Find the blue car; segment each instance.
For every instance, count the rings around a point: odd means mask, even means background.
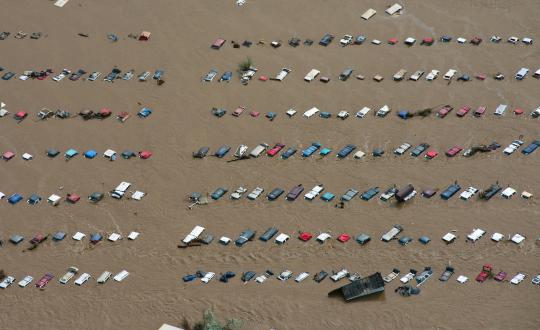
[[[231,147],[227,145],[224,145],[219,148],[218,149],[214,154],[214,156],[219,157],[217,158],[222,158],[230,151]]]
[[[164,71],[160,69],[159,69],[157,70],[156,70],[153,76],[153,79],[157,80],[161,79],[164,73]]]
[[[338,152],[337,157],[340,158],[344,158],[346,157],[353,151],[358,147],[354,146],[356,145],[348,144]]]
[[[359,45],[363,44],[365,42],[366,38],[365,36],[361,35],[360,35],[356,37],[354,41],[354,44]]]
[[[221,198],[228,190],[227,188],[219,187],[211,194],[211,198],[214,200],[217,200]]]
[[[321,45],[326,47],[327,46],[333,41],[334,37],[333,35],[326,33],[321,39],[319,43]]]
[[[8,199],[8,202],[13,205],[16,204],[22,200],[24,198],[21,195],[16,193],[16,194],[11,195]]]
[[[152,110],[148,108],[145,107],[139,111],[137,115],[141,118],[146,118],[150,116],[152,112]]]
[[[363,200],[368,201],[379,193],[378,187],[373,187],[375,188],[371,188],[364,192],[360,197]]]
[[[294,155],[297,151],[297,149],[292,147],[289,147],[286,151],[281,154],[281,158],[283,159],[287,159]]]
[[[320,112],[319,116],[322,118],[326,119],[331,118],[331,113],[327,112]]]
[[[447,200],[449,199],[458,192],[461,188],[457,183],[455,184],[453,184],[447,187],[440,195],[443,200]]]
[[[226,73],[225,71],[219,80],[221,83],[222,81],[229,82],[231,80],[232,76],[232,72],[230,71],[226,71]]]
[[[310,146],[302,151],[302,157],[309,157],[321,147],[321,144],[317,142],[313,142]]]
[[[334,199],[335,195],[329,192],[326,192],[322,194],[321,197],[322,200],[328,202]]]
[[[188,275],[183,276],[182,280],[185,282],[189,282],[194,280],[198,277],[197,276],[192,274],[188,274]]]
[[[534,140],[534,141],[523,149],[521,150],[522,154],[527,155],[528,155],[535,151],[540,145],[540,141],[538,140]]]

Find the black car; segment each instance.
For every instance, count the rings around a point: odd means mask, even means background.
[[[321,39],[319,43],[321,45],[326,47],[327,46],[333,41],[334,37],[333,35],[326,33]]]
[[[219,118],[224,116],[226,114],[226,110],[221,108],[212,108],[211,112],[212,112],[213,115]]]
[[[200,149],[193,153],[193,157],[196,158],[204,158],[207,154],[209,150],[209,148],[207,147],[201,147]]]
[[[255,272],[251,271],[246,271],[248,272],[244,272],[241,278],[241,279],[243,282],[247,282],[251,280],[256,274]]]
[[[278,230],[277,228],[273,227],[272,227],[268,229],[259,237],[260,240],[265,242],[270,240],[271,238],[277,234]]]
[[[6,73],[2,76],[3,81],[4,80],[9,80],[16,74],[13,72],[8,72]]]
[[[416,157],[420,156],[420,155],[430,147],[430,145],[426,143],[422,143],[416,147],[411,151],[411,156]]]
[[[251,230],[246,230],[242,232],[236,240],[235,243],[235,245],[240,247],[242,246],[249,241],[255,236],[255,232],[254,232]]]
[[[321,271],[314,275],[314,282],[315,280],[318,284],[319,283],[325,279],[328,275],[328,273],[323,270],[321,270]]]
[[[284,190],[280,188],[275,188],[267,195],[267,199],[272,201],[275,200],[281,196],[284,192]]]
[[[80,69],[79,70],[75,72],[70,75],[69,80],[75,81],[82,77],[82,75],[86,74],[88,72],[84,71],[86,70]]]

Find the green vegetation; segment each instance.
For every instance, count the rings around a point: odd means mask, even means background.
[[[242,328],[242,321],[235,319],[227,319],[223,326],[217,319],[214,314],[211,310],[205,310],[203,313],[203,319],[200,321],[196,321],[193,325],[185,318],[183,319],[181,327],[186,330],[238,330]]]

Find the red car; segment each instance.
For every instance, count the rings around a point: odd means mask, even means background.
[[[142,159],[147,159],[151,157],[152,156],[152,152],[148,151],[144,150],[146,151],[140,151],[139,153],[139,157]]]
[[[520,108],[515,108],[517,109],[513,109],[515,110],[513,111],[515,115],[521,115],[525,112]]]
[[[211,48],[218,50],[225,44],[226,40],[222,38],[218,38],[212,43]]]
[[[267,155],[271,157],[275,156],[281,150],[285,147],[285,145],[280,143],[277,143],[275,146],[267,151]]]
[[[337,240],[343,243],[347,242],[351,237],[347,234],[343,233],[338,236]]]
[[[439,118],[443,118],[449,113],[453,110],[453,107],[449,105],[444,105],[446,106],[441,107],[438,112],[437,114]]]
[[[298,237],[301,240],[305,242],[309,241],[313,236],[311,233],[305,232],[301,232]]]
[[[422,39],[422,43],[420,44],[430,46],[434,43],[434,39],[430,37],[427,37]]]
[[[37,281],[35,285],[36,287],[41,289],[44,288],[47,283],[54,278],[54,275],[47,273],[41,278]]]
[[[432,150],[428,151],[425,155],[425,158],[430,159],[436,158],[435,157],[439,154],[436,151]]]
[[[455,146],[449,149],[445,152],[446,156],[451,157],[452,157],[456,156],[459,152],[463,150],[463,148],[459,146]]]
[[[506,272],[501,271],[495,276],[494,277],[495,280],[500,282],[504,280],[506,278],[507,274]]]
[[[483,282],[491,275],[492,271],[492,266],[489,264],[485,264],[483,267],[481,272],[477,275],[476,280],[477,281],[481,283]]]
[[[474,116],[476,117],[480,117],[485,113],[486,109],[486,107],[482,106],[478,107],[474,112]]]
[[[260,112],[256,111],[251,111],[250,114],[250,116],[254,117],[258,117],[260,114]]]
[[[23,111],[18,111],[14,116],[15,120],[21,121],[25,119],[28,115],[27,112]]]
[[[471,107],[467,106],[463,106],[457,111],[456,115],[459,117],[464,117],[471,109]]]
[[[478,80],[479,80],[483,81],[488,77],[484,74],[480,73],[475,76]]]
[[[388,44],[393,45],[397,44],[398,43],[398,39],[396,38],[391,38],[388,40]]]
[[[238,106],[232,113],[233,116],[238,117],[244,112],[245,108],[241,106]]]
[[[69,202],[73,204],[77,203],[80,199],[80,196],[76,194],[70,194],[72,193],[68,194],[67,193],[66,200]]]

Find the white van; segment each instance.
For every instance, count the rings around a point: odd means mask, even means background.
[[[522,68],[516,73],[515,78],[515,79],[519,80],[523,80],[527,74],[528,74],[529,70],[528,68]]]
[[[131,183],[127,182],[121,182],[111,193],[111,197],[118,199],[121,199],[124,195],[131,185]]]
[[[87,273],[83,273],[80,277],[76,279],[74,283],[80,286],[89,280],[91,276]]]
[[[381,240],[385,242],[388,242],[395,238],[402,230],[402,227],[397,225],[396,225],[381,237]]]
[[[207,272],[201,280],[204,283],[208,283],[212,280],[215,275],[215,273],[213,272]]]
[[[393,79],[396,81],[402,81],[405,76],[407,72],[405,69],[400,69],[399,71],[394,74]]]
[[[439,71],[440,70],[431,70],[431,72],[426,76],[426,80],[428,81],[432,81],[436,79],[438,77]]]
[[[294,280],[295,282],[299,283],[308,277],[309,277],[309,273],[307,272],[303,272],[299,274]]]
[[[473,229],[473,230],[467,237],[467,239],[473,242],[475,242],[481,238],[485,233],[485,231],[481,229]]]
[[[98,283],[103,284],[111,277],[112,273],[108,271],[105,271],[98,277],[97,282]]]
[[[453,69],[449,69],[446,73],[443,78],[446,80],[451,80],[457,71]]]
[[[400,11],[403,7],[400,4],[396,3],[395,4],[386,9],[385,12],[389,15],[393,15]]]
[[[409,77],[409,80],[417,81],[424,73],[424,71],[420,70],[416,71]]]
[[[356,113],[356,117],[360,118],[364,118],[371,109],[367,107],[364,107]]]
[[[508,106],[504,104],[500,104],[496,109],[494,113],[495,115],[502,116],[505,112]]]
[[[316,186],[312,188],[309,192],[304,195],[304,198],[308,200],[312,200],[320,194],[324,189],[323,185],[316,185]]]
[[[305,112],[304,111],[303,117],[309,118],[313,116],[314,115],[319,112],[319,111],[320,110],[315,107],[314,107],[310,109]]]
[[[379,109],[376,114],[379,117],[385,117],[390,111],[390,109],[388,105],[385,105]]]
[[[201,226],[195,226],[193,230],[184,238],[182,242],[186,244],[187,244],[196,239],[204,232],[205,228]]]
[[[273,80],[282,81],[291,71],[290,69],[286,68],[282,68],[281,70],[276,76]]]
[[[262,153],[269,147],[268,144],[264,143],[262,143],[257,146],[250,152],[250,156],[255,158],[259,157],[261,153]]]
[[[118,282],[120,282],[124,280],[129,274],[129,272],[125,270],[122,270],[122,271],[115,275],[113,279]]]
[[[316,78],[320,73],[320,71],[316,69],[312,69],[304,78],[305,81],[310,82]]]
[[[252,151],[248,154],[252,157],[258,158],[266,149],[268,149],[268,144],[264,143],[262,143],[251,150]]]
[[[333,282],[336,282],[347,276],[348,276],[349,272],[347,269],[343,269],[336,273],[331,276],[330,277]]]

